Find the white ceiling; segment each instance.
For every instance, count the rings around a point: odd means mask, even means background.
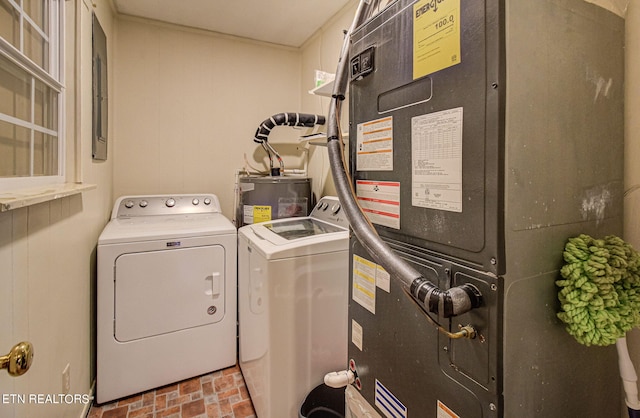
[[[300,46],[318,29],[351,0],[150,0],[113,0],[119,13],[146,18],[233,35],[256,40],[296,47]]]

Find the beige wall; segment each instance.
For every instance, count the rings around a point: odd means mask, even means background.
[[[327,116],[330,98],[308,94],[308,90],[314,87],[316,69],[330,73],[335,73],[344,38],[343,31],[349,28],[356,10],[357,1],[351,1],[345,8],[330,20],[302,46],[302,67],[301,71],[302,95],[301,106],[303,111],[307,113],[317,113]],[[326,147],[310,145],[308,147],[310,156],[309,173],[312,180],[312,189],[317,198],[336,194],[335,187],[329,169],[328,155]],[[348,106],[346,100],[342,112],[342,132],[348,132]],[[323,130],[326,132],[326,124]]]
[[[625,188],[628,192],[625,198],[625,239],[633,245],[636,249],[640,249],[640,197],[640,165],[638,161],[640,154],[640,4],[636,2],[629,5],[626,20],[626,54],[625,83],[626,91],[625,114],[625,137],[626,141],[625,154]]]
[[[640,184],[640,139],[640,3],[633,1],[628,6],[626,20],[626,59],[625,78],[626,88],[625,115],[625,189],[627,193],[625,199],[625,240],[640,251],[640,192],[638,188]],[[636,370],[640,372],[640,330],[635,329],[628,334],[628,345]]]
[[[68,180],[96,184],[97,188],[82,194],[14,210],[0,214],[0,319],[5,324],[0,336],[0,353],[5,354],[17,341],[28,340],[33,343],[35,355],[32,367],[24,376],[12,378],[3,371],[0,377],[0,392],[19,394],[61,394],[63,369],[70,363],[70,394],[89,394],[91,386],[91,291],[95,275],[95,249],[98,236],[108,218],[111,202],[113,158],[103,163],[92,162],[91,154],[91,12],[96,11],[109,40],[113,33],[113,15],[108,0],[96,0],[96,7],[88,6],[82,1],[66,3],[67,42],[66,47],[66,136],[67,140],[66,165]],[[14,417],[10,408],[15,408],[15,418],[61,418],[81,416],[85,405],[77,403],[71,405],[59,404],[0,405],[0,417]]]
[[[214,193],[218,195],[225,215],[231,219],[234,199],[233,187],[235,170],[242,167],[245,153],[252,165],[261,167],[266,154],[251,140],[259,124],[275,113],[300,111],[300,52],[296,49],[249,41],[197,30],[132,18],[122,17],[118,22],[115,57],[114,134],[114,196],[134,194]],[[278,146],[279,142],[296,142],[293,130],[280,127],[273,130],[270,141],[282,153],[289,168],[302,164],[295,146],[286,147]],[[295,158],[289,158],[284,154],[292,154]]]

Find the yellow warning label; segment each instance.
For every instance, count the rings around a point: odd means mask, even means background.
[[[454,65],[461,62],[460,51],[460,0],[420,0],[413,6],[414,18],[413,80]]]
[[[377,264],[354,254],[353,257],[353,269],[352,276],[353,280],[352,293],[352,299],[375,315],[375,307],[376,285],[375,278],[376,268]]]
[[[254,205],[253,208],[253,223],[257,223],[265,221],[270,221],[272,218],[271,210],[271,206],[262,206]]]

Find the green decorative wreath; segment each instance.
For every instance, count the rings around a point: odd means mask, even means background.
[[[634,327],[640,325],[640,254],[618,236],[608,236],[603,239],[595,239],[587,235],[581,235],[568,240],[563,254],[565,263],[561,270],[562,280],[555,281],[560,290],[558,296],[561,303],[561,311],[557,315],[566,325],[567,331],[580,343],[588,346],[593,345],[606,346],[614,343]]]

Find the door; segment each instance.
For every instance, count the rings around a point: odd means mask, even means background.
[[[27,299],[28,291],[28,281],[24,270],[20,269],[20,261],[26,258],[28,253],[27,243],[24,238],[27,234],[27,220],[26,211],[12,211],[5,213],[0,213],[0,355],[7,355],[14,345],[29,338],[28,309]],[[25,410],[25,405],[20,403],[22,399],[17,397],[28,393],[29,376],[14,377],[8,374],[6,370],[0,370],[0,417],[13,418]]]
[[[225,312],[225,248],[218,245],[123,254],[115,260],[115,339],[124,342],[164,334],[217,322],[223,319]]]
[[[2,270],[0,270],[0,296],[0,355],[7,354],[12,346],[18,341],[14,341],[13,322],[13,298],[14,292],[10,291],[13,287],[12,272],[9,266],[12,266],[12,246],[10,240],[12,236],[12,218],[11,214],[0,214],[0,266],[2,266]],[[16,380],[9,375],[3,369],[0,373],[0,393],[4,396],[17,393],[15,386]],[[15,409],[12,402],[5,402],[0,398],[0,416],[11,418],[15,416]]]

